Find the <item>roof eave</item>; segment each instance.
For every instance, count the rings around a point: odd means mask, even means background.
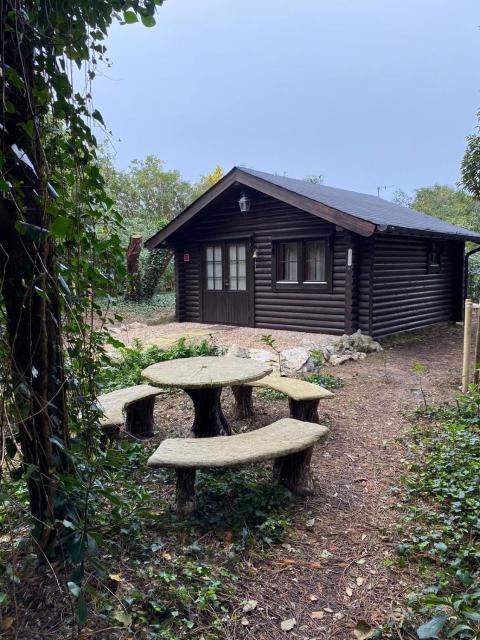
[[[151,251],[163,243],[174,233],[235,183],[254,189],[314,215],[363,236],[371,236],[375,231],[376,225],[360,218],[333,208],[284,188],[235,167],[165,227],[145,241],[144,246]]]

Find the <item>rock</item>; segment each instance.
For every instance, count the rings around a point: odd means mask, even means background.
[[[230,346],[226,352],[227,356],[244,358],[248,358],[249,356],[248,350],[236,344],[234,344]]]
[[[341,364],[351,359],[351,354],[345,354],[343,355],[332,355],[329,360],[329,362],[332,366],[336,366]]]
[[[121,328],[117,327],[114,327],[110,328],[110,333],[113,334],[120,334],[122,330]]]
[[[310,371],[314,368],[311,363],[309,365],[310,357],[309,351],[303,347],[295,347],[293,348],[287,349],[281,352],[281,356],[282,370],[286,373],[296,373]]]
[[[279,364],[277,356],[273,353],[269,351],[261,349],[254,349],[256,348],[248,350],[248,357],[255,360],[266,364],[271,367],[272,367],[273,371],[279,371]]]

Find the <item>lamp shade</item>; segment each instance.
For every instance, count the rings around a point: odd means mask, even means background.
[[[238,202],[239,206],[241,212],[244,213],[248,212],[250,210],[251,202],[249,197],[248,197],[244,192]]]

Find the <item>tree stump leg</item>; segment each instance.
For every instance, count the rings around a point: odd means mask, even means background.
[[[150,437],[154,435],[153,424],[153,414],[156,396],[152,396],[130,403],[125,409],[125,413],[126,417],[125,424],[126,431],[130,434],[136,437]]]
[[[304,496],[312,495],[314,491],[313,477],[311,472],[310,463],[313,451],[313,446],[306,450],[285,456],[276,460],[273,469],[273,478],[292,491],[295,495]]]
[[[195,389],[187,389],[185,390],[193,402],[195,415],[192,427],[192,432],[195,437],[211,437],[232,434],[231,428],[226,419],[221,409],[220,398],[222,389],[218,387],[213,388]]]
[[[290,417],[303,421],[320,424],[318,410],[319,400],[305,400],[299,401],[289,398]]]
[[[253,387],[242,385],[235,385],[231,387],[235,400],[235,419],[243,419],[252,418],[254,415],[253,401],[252,397]]]
[[[181,518],[194,512],[196,508],[195,479],[196,473],[195,469],[176,469],[176,512],[178,517]]]

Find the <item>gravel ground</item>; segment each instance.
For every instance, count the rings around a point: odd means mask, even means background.
[[[137,338],[147,345],[160,344],[167,339],[171,340],[185,336],[194,338],[211,336],[218,345],[227,347],[233,344],[248,348],[266,348],[261,341],[262,335],[271,334],[274,338],[278,347],[282,349],[299,346],[304,339],[308,340],[320,345],[332,344],[338,337],[319,333],[308,333],[279,330],[272,330],[244,327],[235,327],[223,325],[192,323],[178,323],[174,322],[157,325],[149,325],[139,322],[133,322],[114,329],[115,336],[128,345]]]

